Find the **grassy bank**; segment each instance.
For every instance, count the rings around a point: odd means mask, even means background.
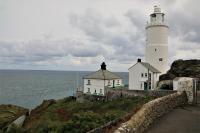
[[[25,127],[28,132],[33,133],[71,133],[76,133],[85,132],[100,126],[106,123],[122,116],[126,114],[131,112],[134,108],[137,108],[150,100],[152,98],[146,97],[148,98],[135,97],[133,98],[120,99],[107,102],[91,102],[79,103],[72,99],[68,98],[53,102],[49,103],[44,103],[33,111],[30,117],[26,122]]]
[[[25,112],[28,112],[28,109],[27,109],[13,105],[0,105],[0,132],[13,121],[19,117],[20,116],[27,113]]]

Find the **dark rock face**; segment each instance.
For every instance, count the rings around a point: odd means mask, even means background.
[[[173,62],[169,71],[165,74],[161,75],[159,79],[160,81],[165,80],[172,80],[176,77],[191,77],[200,78],[200,60],[194,59],[192,60],[177,60]]]

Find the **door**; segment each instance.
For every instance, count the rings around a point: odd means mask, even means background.
[[[144,82],[144,90],[145,90],[149,89],[147,88],[147,84],[148,83]]]

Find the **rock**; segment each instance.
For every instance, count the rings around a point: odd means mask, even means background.
[[[172,80],[176,77],[193,77],[200,78],[200,60],[194,59],[192,60],[177,60],[173,62],[169,71],[165,74],[161,75],[159,79],[160,81],[167,80]]]
[[[160,81],[159,81],[157,89],[164,90],[173,90],[173,81],[171,80],[162,80]]]

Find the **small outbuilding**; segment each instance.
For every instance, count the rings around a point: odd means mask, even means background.
[[[106,65],[104,61],[101,65],[101,69],[88,75],[83,77],[84,81],[84,89],[83,93],[85,94],[98,95],[105,95],[106,93],[105,87],[114,88],[118,87],[123,86],[123,82],[121,77],[116,74],[111,72],[106,69]]]

